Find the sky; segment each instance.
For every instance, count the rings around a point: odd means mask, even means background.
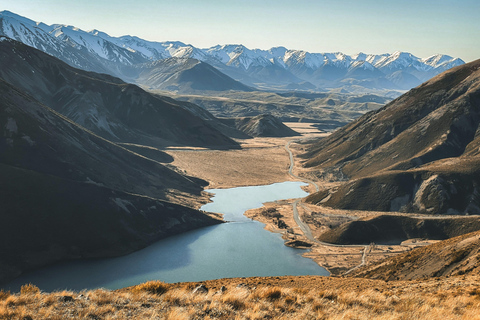
[[[312,52],[342,52],[346,54],[355,54],[360,52],[376,54],[406,51],[423,58],[439,53],[461,58],[467,62],[480,58],[480,0],[258,0],[134,0],[119,0],[115,1],[95,0],[62,1],[58,0],[0,0],[0,11],[7,10],[34,20],[50,24],[66,24],[75,26],[86,31],[97,29],[113,36],[131,35],[153,41],[180,41],[203,49],[219,44],[242,44],[249,48],[267,49],[278,46]]]

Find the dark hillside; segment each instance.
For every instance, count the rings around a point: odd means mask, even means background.
[[[132,75],[136,82],[151,89],[156,89],[187,93],[210,91],[225,91],[229,90],[250,91],[253,89],[235,80],[208,64],[195,59],[170,57],[166,59],[156,61],[151,63],[147,63],[125,68]]]
[[[343,172],[352,177],[359,177],[371,174],[392,166],[409,169],[435,160],[462,155],[466,146],[474,139],[480,120],[480,59],[471,63],[451,69],[403,95],[377,111],[372,111],[326,138],[310,146],[309,152],[305,154],[306,166],[319,169],[335,166],[342,166]]]
[[[206,122],[183,107],[181,102],[151,94],[134,85],[128,84],[114,77],[76,69],[44,53],[13,40],[0,41],[0,77],[41,102],[95,133],[112,141],[151,145],[158,147],[169,145],[185,145],[218,148],[237,148],[238,144],[222,134]]]
[[[480,218],[476,217],[454,218],[442,217],[444,218],[428,219],[402,216],[384,215],[368,219],[364,219],[352,221],[344,224],[321,235],[318,239],[325,242],[345,245],[377,243],[378,244],[399,244],[404,241],[410,239],[420,238],[436,240],[442,240],[479,230],[480,230]]]
[[[200,196],[204,182],[176,173],[156,161],[144,157],[96,135],[16,89],[0,79],[0,202],[0,250],[2,257],[0,264],[0,283],[26,270],[65,259],[111,256],[123,254],[139,249],[162,237],[220,222],[200,212],[165,200],[192,204]]]

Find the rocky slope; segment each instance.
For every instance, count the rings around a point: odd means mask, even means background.
[[[40,51],[16,41],[2,37],[0,43],[0,78],[19,88],[41,102],[95,133],[112,141],[130,143],[143,144],[159,147],[170,145],[185,145],[218,148],[238,147],[237,143],[225,136],[192,112],[191,107],[171,99],[151,94],[134,85],[125,83],[119,79],[103,74],[97,74],[76,69]]]
[[[352,179],[338,188],[322,191],[309,197],[309,201],[339,208],[353,208],[367,210],[420,212],[429,213],[480,213],[480,205],[477,188],[480,177],[480,161],[478,157],[480,113],[480,59],[468,64],[448,70],[398,98],[379,110],[371,112],[337,131],[328,137],[309,146],[309,150],[305,155],[305,166],[318,176],[335,176],[342,179]]]
[[[439,242],[435,244],[413,250],[385,260],[373,265],[367,266],[353,272],[349,276],[375,279],[392,280],[417,280],[435,277],[471,274],[479,275],[480,269],[478,262],[480,258],[480,232],[474,232]]]

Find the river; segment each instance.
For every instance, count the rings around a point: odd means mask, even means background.
[[[306,183],[289,181],[270,185],[206,190],[215,194],[211,203],[204,205],[201,210],[222,213],[228,223],[207,227],[184,233],[161,240],[148,247],[128,255],[115,258],[66,262],[46,267],[24,275],[3,286],[4,290],[18,291],[24,283],[33,283],[44,291],[67,289],[76,290],[100,288],[115,289],[133,285],[152,280],[172,282],[198,281],[221,278],[262,276],[305,275],[329,275],[328,271],[320,267],[312,260],[302,257],[303,250],[286,247],[280,235],[264,230],[264,224],[247,218],[243,214],[246,210],[261,207],[264,202],[303,197],[309,195],[300,188]]]

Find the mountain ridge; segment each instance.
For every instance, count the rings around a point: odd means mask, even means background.
[[[141,143],[157,147],[174,144],[202,146],[216,148],[238,147],[237,143],[222,134],[196,114],[190,105],[150,93],[133,84],[126,83],[119,79],[106,74],[99,74],[74,68],[62,61],[17,41],[0,36],[0,52],[1,60],[0,78],[23,90],[41,102],[102,137],[116,142]],[[205,115],[209,112],[201,110]]]
[[[383,79],[374,83],[377,88],[394,88],[398,90],[409,89],[448,69],[466,63],[462,60],[445,55],[435,54],[425,58],[419,58],[409,53],[397,51],[391,54],[361,54],[347,55],[339,52],[333,53],[311,53],[301,50],[290,50],[284,47],[274,47],[266,50],[246,48],[242,45],[218,45],[208,48],[202,49],[176,41],[157,42],[144,40],[134,36],[112,37],[105,33],[95,29],[87,32],[74,27],[59,24],[48,26],[44,23],[36,22],[4,10],[0,15],[0,35],[11,37],[55,56],[70,64],[91,71],[106,72],[125,79],[118,66],[129,66],[169,58],[193,58],[209,64],[236,80],[248,86],[260,87],[265,86],[280,89],[295,83],[311,82],[318,88],[345,86],[345,82],[337,81],[348,79]],[[387,77],[399,70],[413,76],[404,78],[401,86],[389,81]],[[358,67],[358,63],[364,65],[364,71],[368,68],[369,74],[365,72],[348,73],[350,69]],[[362,86],[362,82],[357,82],[353,84]]]
[[[344,180],[347,176],[350,180],[334,190],[324,190],[307,198],[311,202],[347,209],[416,212],[432,214],[445,213],[470,214],[480,213],[477,185],[480,173],[478,154],[480,114],[480,59],[467,64],[453,68],[435,77],[391,102],[382,108],[368,113],[324,139],[310,145],[309,150],[304,156],[304,165],[317,175],[325,177],[331,175]]]

